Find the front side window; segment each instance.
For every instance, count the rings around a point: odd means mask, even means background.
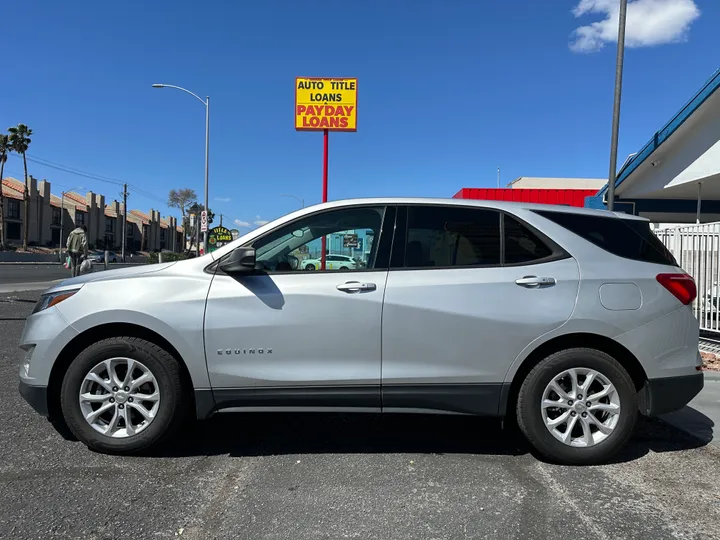
[[[353,207],[325,212],[306,217],[278,229],[255,241],[252,245],[256,251],[256,262],[263,264],[265,271],[315,271],[322,270],[322,242],[325,238],[325,270],[347,270],[387,268],[389,254],[383,253],[379,255],[372,238],[379,238],[386,211],[384,207]],[[364,239],[362,249],[346,247],[343,239],[349,234],[356,234]]]
[[[500,232],[500,212],[491,210],[456,207],[426,206],[409,206],[408,210],[407,225],[407,236],[404,266],[408,268],[441,268],[471,266],[500,266],[501,241]]]

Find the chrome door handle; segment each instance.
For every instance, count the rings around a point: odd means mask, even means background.
[[[355,281],[351,281],[341,284],[337,285],[337,289],[344,292],[350,293],[354,293],[364,291],[373,291],[377,289],[376,284],[372,283],[363,283]]]
[[[514,282],[518,285],[528,288],[534,288],[544,286],[551,286],[556,284],[555,278],[551,277],[526,276],[517,280]]]

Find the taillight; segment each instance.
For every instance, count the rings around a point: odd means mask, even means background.
[[[656,278],[658,282],[662,285],[678,299],[682,304],[687,305],[693,302],[697,295],[697,291],[695,282],[693,278],[687,274],[659,274]]]

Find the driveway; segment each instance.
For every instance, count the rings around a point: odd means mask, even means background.
[[[38,417],[17,394],[18,361],[15,348],[23,322],[37,296],[25,293],[0,300],[0,537],[16,539],[33,538],[143,539],[180,538],[206,539],[219,538],[286,540],[355,538],[364,540],[447,539],[698,539],[720,538],[720,450],[660,420],[644,421],[627,449],[610,465],[582,468],[554,466],[536,459],[521,442],[503,432],[497,422],[466,417],[423,416],[243,414],[227,413],[188,428],[161,452],[143,457],[116,457],[90,452],[82,444],[62,438],[45,419]]]

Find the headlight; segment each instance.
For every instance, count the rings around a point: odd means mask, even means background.
[[[35,306],[32,313],[34,314],[56,305],[77,293],[79,289],[69,290],[46,294],[41,297]]]

